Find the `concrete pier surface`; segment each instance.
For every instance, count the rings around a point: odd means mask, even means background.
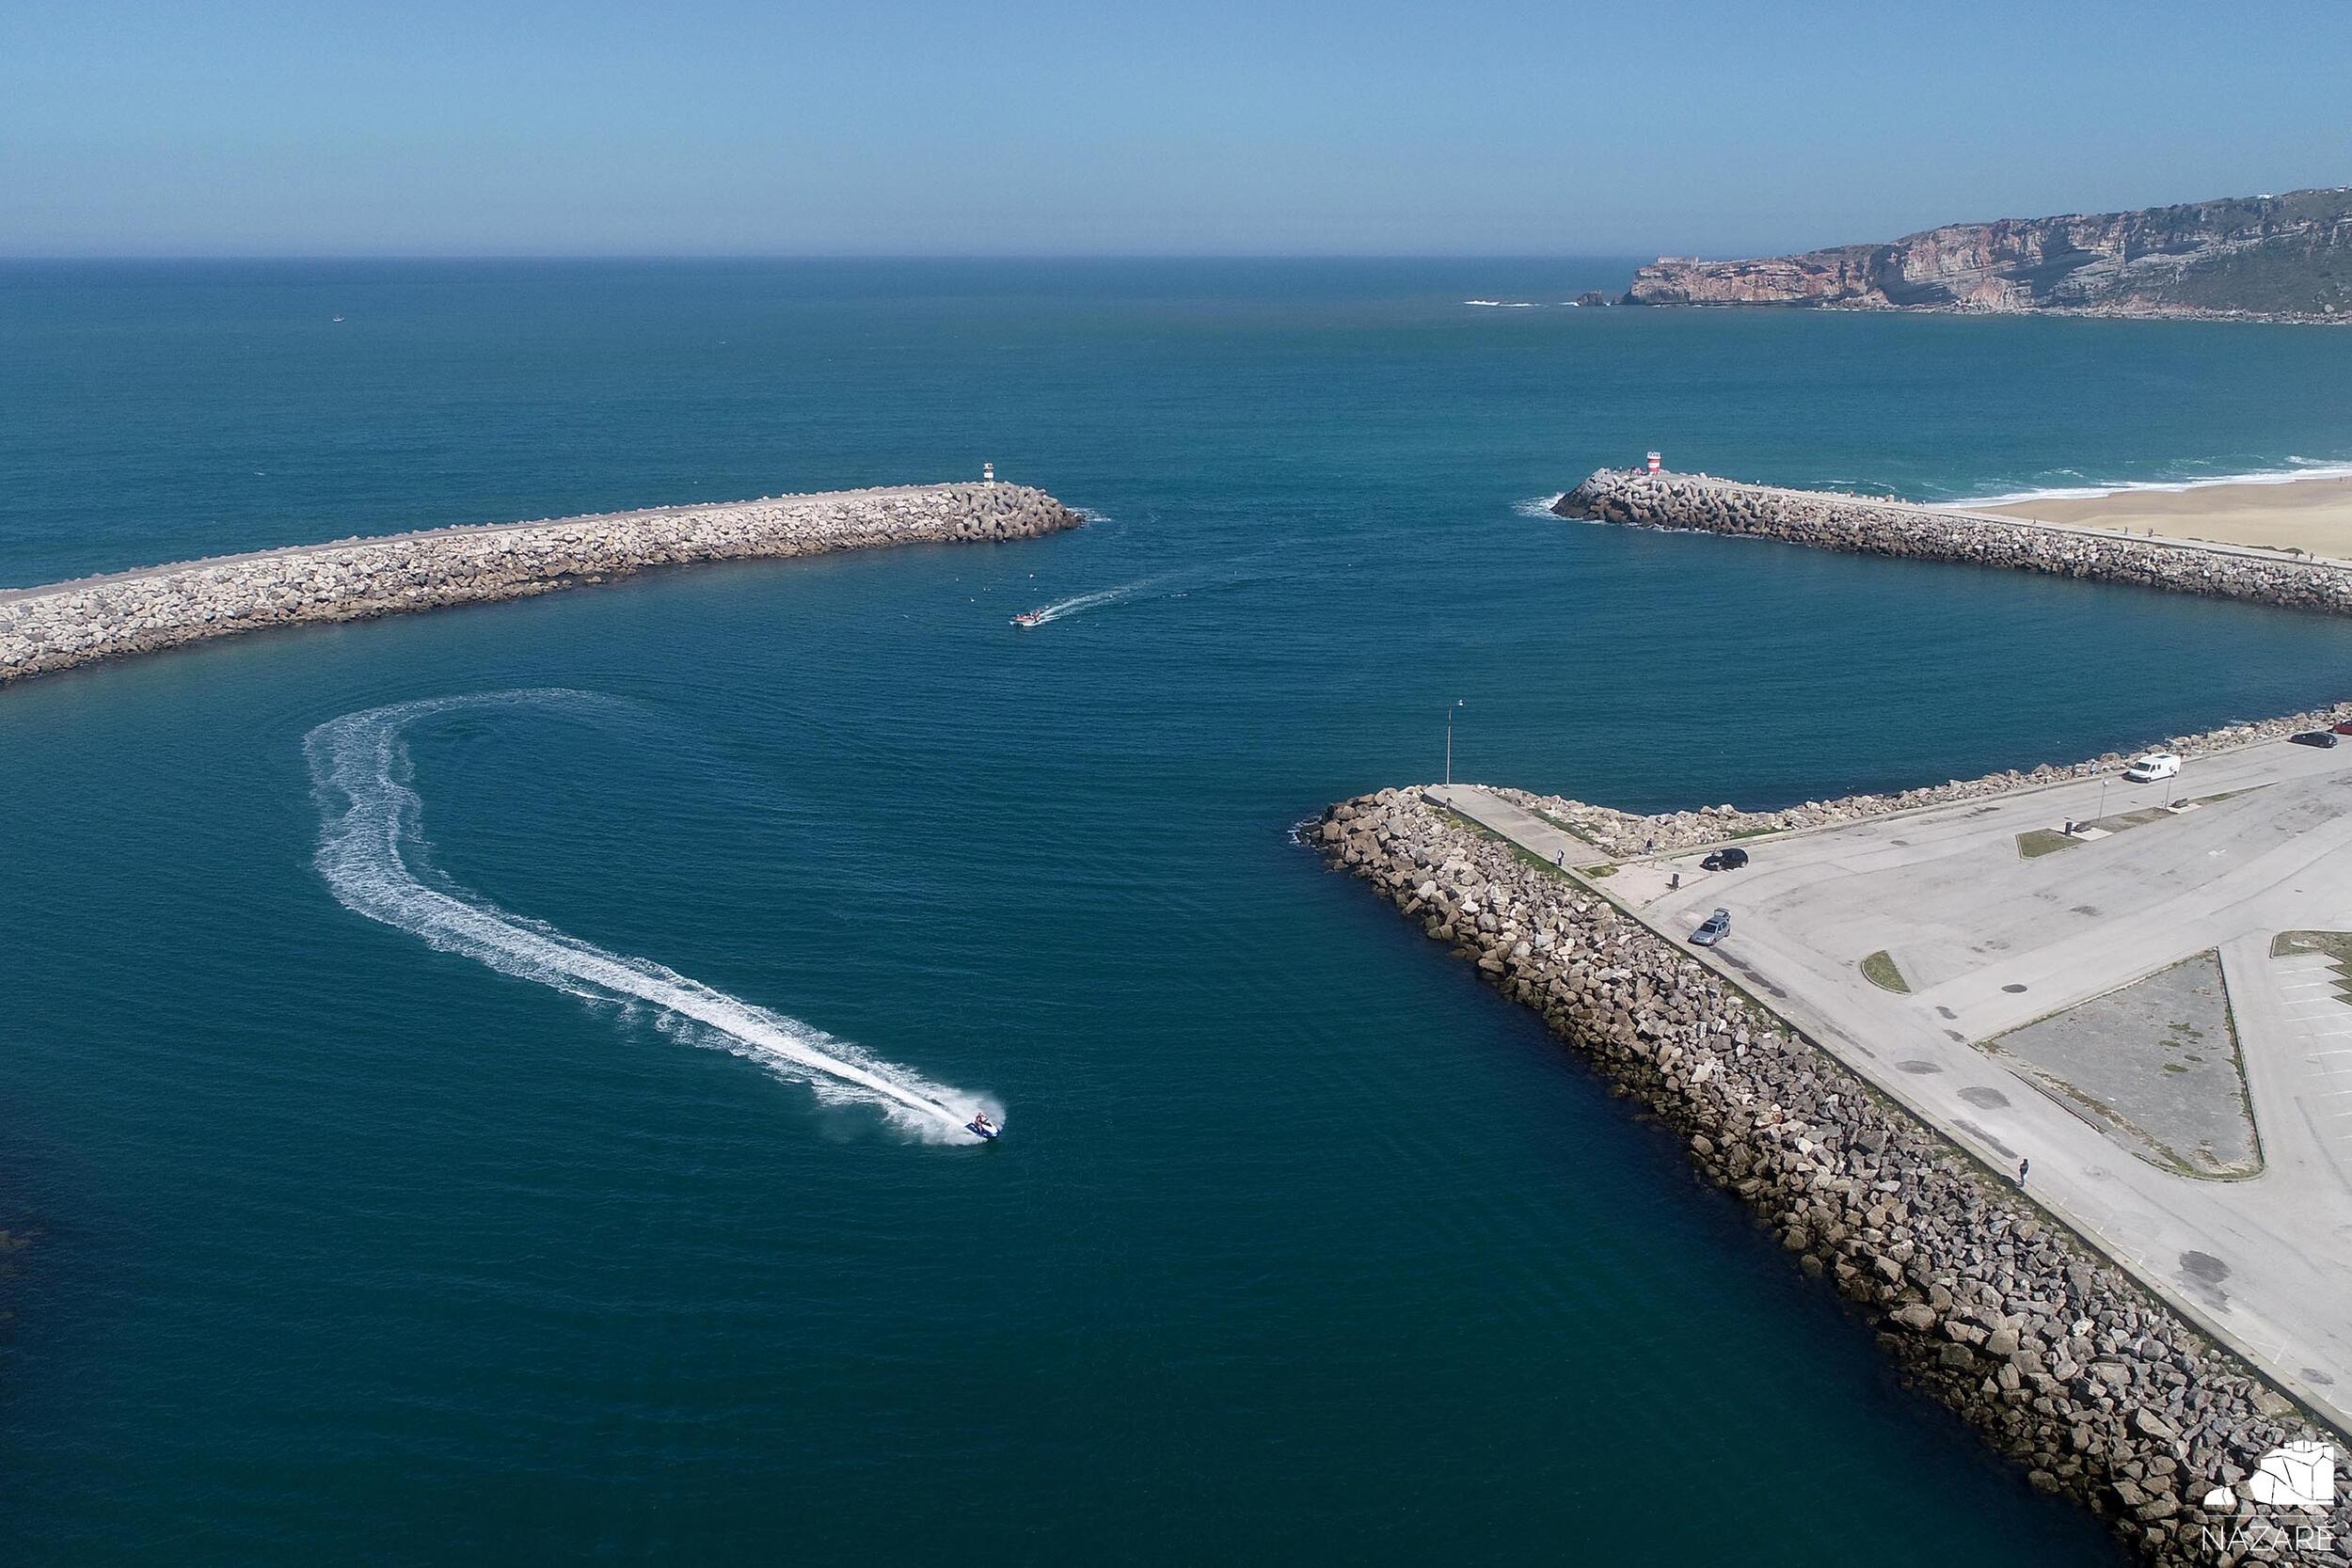
[[[0,591],[0,684],[72,666],[271,626],[336,621],[532,595],[659,566],[911,544],[1013,540],[1076,527],[1082,518],[1041,490],[989,482],[831,492],[526,522],[442,529],[180,562],[38,587]]]
[[[2278,942],[2283,932],[2352,932],[2352,743],[2328,751],[2275,739],[2190,760],[2180,776],[2151,784],[2090,777],[1737,842],[1752,858],[1740,870],[1703,870],[1706,845],[1641,856],[1606,852],[1521,799],[1470,784],[1430,788],[1426,797],[1568,873],[1795,1026],[1849,1069],[2000,1174],[2031,1161],[2026,1191],[2187,1318],[2344,1433],[2352,1427],[2352,990],[2331,958]],[[2088,1050],[2145,1052],[2144,1061],[2101,1059],[2124,1074],[2067,1084],[1996,1045],[2009,1033],[2210,953],[2217,954],[2235,1042],[2193,1029],[2139,1043],[2086,1036]],[[2249,1103],[2204,1087],[2189,1119],[2251,1116],[2260,1151],[2255,1174],[2219,1178],[2169,1165],[2130,1135],[2137,1128],[2100,1096],[2129,1081],[2132,1117],[2191,1077],[2183,1050],[2205,1068],[2235,1044]],[[1712,949],[1688,945],[1690,932],[1716,907],[1731,911],[1731,934]]]

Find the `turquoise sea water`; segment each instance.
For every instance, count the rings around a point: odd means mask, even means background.
[[[2025,1488],[1952,1421],[1891,1385],[1860,1325],[1528,1019],[1286,833],[1329,799],[1436,775],[1456,697],[1455,773],[1638,806],[1782,801],[2074,756],[2352,689],[2352,626],[2113,589],[1557,522],[1527,504],[1654,445],[1685,468],[1941,497],[2352,459],[2352,336],[2243,325],[1478,309],[1622,281],[1621,264],[1437,263],[141,266],[0,270],[0,583],[344,533],[976,472],[984,458],[1104,519],[1056,540],[684,571],[537,601],[258,638],[25,684],[0,696],[0,1226],[25,1238],[0,1287],[0,1525],[11,1561],[1454,1560],[2109,1562],[2099,1529]],[[412,713],[387,765],[413,789],[416,885],[680,975],[1006,1111],[999,1147],[930,1145],[644,1002],[592,1001],[353,912],[312,860],[344,799],[315,787],[305,738],[347,715],[435,698],[566,690]],[[1020,636],[1012,610],[1118,587],[1130,591]]]

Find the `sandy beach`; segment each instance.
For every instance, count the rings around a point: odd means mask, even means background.
[[[2052,499],[1967,509],[1983,514],[2156,534],[2160,536],[2274,548],[2296,548],[2315,554],[2352,560],[2352,478],[2329,477],[2289,482],[2217,484],[2180,490],[2134,490],[2090,498]]]

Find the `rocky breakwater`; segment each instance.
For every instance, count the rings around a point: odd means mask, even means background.
[[[2352,614],[2352,569],[2330,563],[2257,552],[2058,528],[1866,498],[1736,483],[1704,476],[1602,468],[1561,497],[1551,508],[1560,516],[1761,538],[1853,553],[1933,560],[2025,570],[2342,614]]]
[[[1704,966],[1572,878],[1519,858],[1509,846],[1406,790],[1389,790],[1330,807],[1313,838],[1332,863],[1360,877],[1508,995],[1537,1011],[1558,1035],[1681,1135],[1699,1172],[1747,1202],[1807,1273],[1836,1289],[1877,1326],[1879,1342],[1909,1379],[1959,1412],[2041,1490],[2070,1495],[2109,1521],[2147,1561],[2168,1565],[2253,1560],[2343,1563],[2352,1540],[2352,1507],[2323,1514],[2257,1503],[2245,1481],[2279,1444],[2330,1435],[1999,1180],[1892,1104]]]
[[[527,596],[659,566],[909,544],[1014,540],[1075,527],[1081,518],[1044,492],[1019,485],[980,483],[834,492],[514,524],[456,528],[195,562],[0,594],[0,682],[244,631]]]
[[[1980,799],[2120,771],[2130,759],[2124,752],[2108,752],[2093,759],[2065,764],[2043,764],[1886,794],[1867,794],[1758,812],[1725,804],[1646,816],[1561,797],[1502,788],[1494,791],[1584,840],[1613,858],[1679,851],[1736,839],[1830,826],[1883,815]],[[2138,750],[2169,752],[2186,758],[2207,755],[2352,720],[2352,702],[2303,712],[2161,739]]]

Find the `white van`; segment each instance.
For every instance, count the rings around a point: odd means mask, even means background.
[[[2153,782],[2177,776],[2182,770],[2182,758],[2175,753],[2152,752],[2134,759],[2126,768],[2122,776],[2128,781],[2137,783]]]

